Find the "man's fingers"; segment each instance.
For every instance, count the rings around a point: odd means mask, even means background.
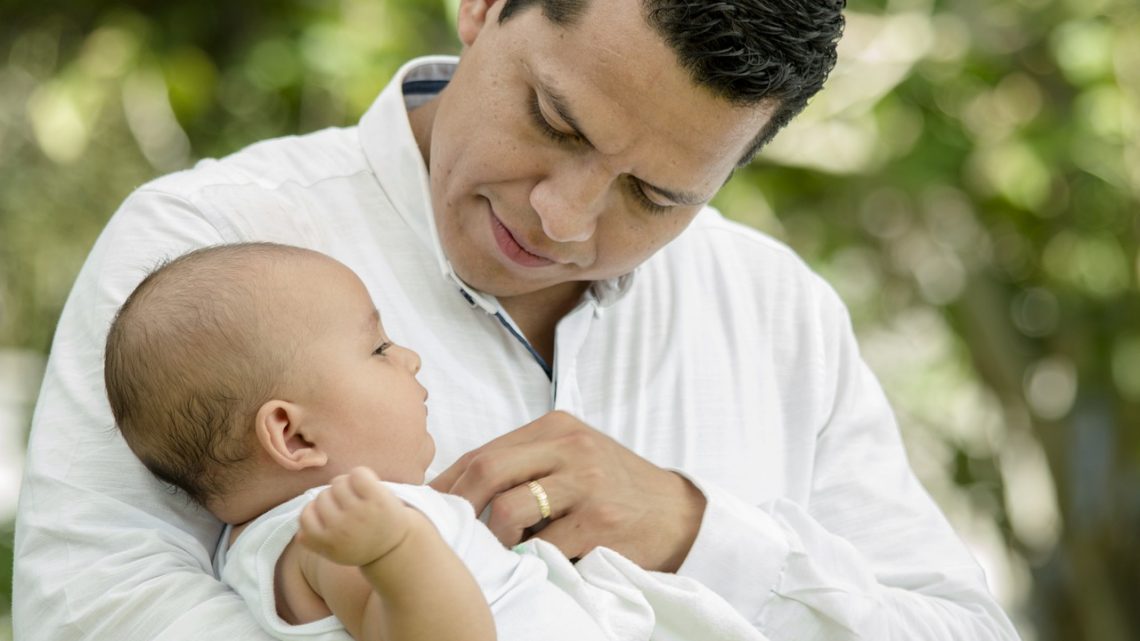
[[[463,473],[469,464],[471,459],[479,453],[482,449],[478,449],[467,453],[459,458],[451,465],[433,479],[426,484],[438,492],[449,493],[456,481]]]
[[[444,493],[452,493],[452,488],[465,472],[473,460],[481,456],[501,450],[540,441],[563,432],[576,425],[577,419],[565,412],[555,411],[544,415],[529,423],[496,438],[463,456],[427,484],[433,488]]]
[[[544,497],[549,511],[549,520],[557,520],[570,511],[576,500],[570,488],[559,485],[556,477],[546,477],[539,480],[533,491],[529,483],[522,483],[500,494],[491,501],[487,526],[505,546],[513,546],[521,541],[525,530],[543,521],[539,496]]]
[[[471,458],[466,468],[447,489],[441,490],[467,499],[474,507],[477,513],[481,512],[496,495],[531,480],[549,475],[562,465],[563,459],[556,447],[544,442],[525,444],[483,452]]]
[[[555,435],[561,431],[580,422],[574,417],[562,411],[554,411],[546,414],[524,425],[497,437],[478,449],[494,449],[502,447],[512,447],[548,438]]]
[[[535,536],[556,546],[569,559],[578,560],[598,545],[589,539],[590,533],[594,531],[578,522],[579,515],[572,513],[565,517],[554,521],[537,533]]]

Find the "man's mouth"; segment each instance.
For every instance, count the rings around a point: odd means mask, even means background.
[[[524,267],[532,268],[553,265],[556,261],[541,255],[536,254],[524,247],[504,224],[498,218],[492,210],[490,214],[490,223],[492,227],[492,232],[497,245],[502,253],[513,262]]]

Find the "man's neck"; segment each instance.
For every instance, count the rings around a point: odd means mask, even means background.
[[[430,153],[432,130],[435,113],[439,104],[439,95],[435,98],[408,112],[409,123],[414,137],[425,165],[430,171]]]
[[[497,298],[503,308],[511,317],[531,345],[543,358],[547,363],[553,364],[555,333],[558,322],[576,306],[590,284],[582,282],[570,282],[532,293],[518,296]]]

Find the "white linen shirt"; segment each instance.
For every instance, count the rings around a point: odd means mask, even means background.
[[[390,334],[422,355],[420,379],[430,391],[429,428],[439,447],[429,478],[467,451],[557,408],[572,413],[658,465],[684,472],[709,499],[697,539],[680,572],[707,585],[774,641],[1016,639],[1016,633],[986,590],[982,573],[909,469],[890,407],[874,377],[860,358],[845,309],[833,291],[787,248],[706,208],[678,238],[625,278],[595,284],[558,326],[550,376],[494,300],[459,283],[441,251],[434,227],[427,173],[408,122],[407,111],[440,89],[456,62],[451,57],[417,59],[406,65],[356,126],[261,142],[222,160],[209,160],[141,187],[124,202],[95,245],[64,308],[35,413],[17,521],[13,622],[17,639],[266,639],[240,599],[209,572],[221,524],[152,478],[126,447],[110,414],[102,382],[103,345],[111,317],[131,290],[159,261],[205,245],[252,240],[288,243],[326,252],[356,271],[370,290]]]

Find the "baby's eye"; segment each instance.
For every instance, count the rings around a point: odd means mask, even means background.
[[[373,353],[375,355],[384,355],[385,353],[393,344],[389,341],[385,341],[376,348]]]

